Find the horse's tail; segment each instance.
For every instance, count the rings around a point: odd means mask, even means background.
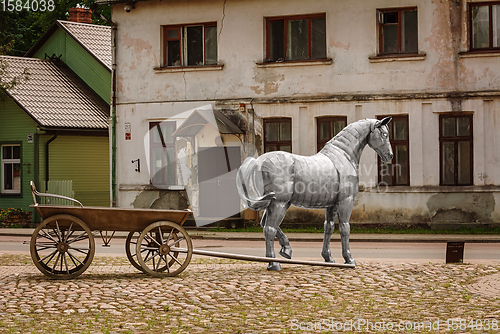
[[[264,189],[260,167],[260,162],[256,159],[248,156],[238,170],[236,180],[237,188],[239,195],[243,202],[245,207],[257,211],[265,209],[272,200],[276,198],[275,193],[271,192],[267,194],[264,194]],[[255,198],[252,193],[256,194]]]

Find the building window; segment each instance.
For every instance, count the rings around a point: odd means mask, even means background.
[[[394,156],[392,161],[389,163],[383,163],[379,156],[378,159],[378,179],[379,185],[398,186],[410,186],[409,167],[409,135],[408,131],[409,127],[408,119],[408,115],[385,115],[383,116],[378,116],[377,119],[382,119],[388,116],[392,116],[392,122],[388,123],[389,138]]]
[[[418,30],[417,7],[411,8],[387,9],[378,9],[379,33],[379,54],[386,54],[418,53]]]
[[[472,160],[473,144],[472,115],[440,115],[440,131],[439,135],[440,141],[440,185],[473,185],[473,168]]]
[[[164,52],[164,66],[192,66],[217,65],[217,26],[215,22],[202,24],[181,26],[163,26]]]
[[[291,118],[277,118],[275,119],[264,119],[264,147],[265,153],[273,151],[285,151],[291,153],[292,151],[292,145],[291,122]]]
[[[172,122],[153,122],[149,123],[150,127],[150,177],[152,185],[172,185],[176,184],[176,168],[175,139],[172,135],[176,129],[176,121]]]
[[[347,116],[337,116],[335,117],[321,117],[317,118],[317,143],[318,153],[322,149],[327,142],[335,136],[346,126],[347,122]]]
[[[21,145],[1,145],[1,158],[2,188],[2,193],[21,193]]]
[[[500,2],[483,3],[469,3],[469,16],[471,35],[470,46],[471,50],[490,49],[500,48]]]
[[[266,18],[266,57],[268,62],[295,61],[314,59],[326,59],[326,23],[325,14],[319,14],[315,15],[310,15]]]

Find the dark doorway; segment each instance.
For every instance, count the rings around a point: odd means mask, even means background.
[[[200,196],[199,201],[201,217],[216,217],[225,218],[237,215],[238,217],[240,210],[240,200],[236,186],[236,174],[241,162],[240,147],[211,147],[209,148],[200,148],[198,154],[198,177]]]

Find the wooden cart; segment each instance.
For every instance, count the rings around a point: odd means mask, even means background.
[[[192,257],[193,249],[190,237],[182,226],[190,214],[190,210],[129,209],[105,207],[85,207],[78,201],[68,197],[57,195],[40,193],[36,190],[35,185],[31,183],[32,194],[34,203],[31,207],[36,209],[43,220],[34,231],[30,243],[30,253],[36,267],[44,274],[52,278],[61,279],[71,279],[83,273],[89,266],[93,259],[95,251],[95,243],[94,238],[99,232],[106,246],[108,245],[116,230],[129,232],[126,242],[126,254],[131,264],[139,270],[155,276],[175,276],[182,272],[188,265]],[[76,203],[79,206],[41,204],[37,203],[37,197],[59,198]]]
[[[77,200],[59,195],[39,193],[32,182],[31,187],[34,204],[30,207],[35,208],[43,219],[33,233],[30,243],[30,251],[34,264],[44,274],[55,279],[70,279],[82,274],[89,266],[93,259],[95,251],[94,236],[100,233],[105,245],[108,245],[116,230],[129,232],[125,245],[127,257],[132,265],[139,270],[154,276],[176,276],[188,266],[193,254],[213,257],[260,262],[276,261],[282,263],[345,268],[354,268],[353,264],[341,264],[325,262],[286,259],[224,253],[193,249],[191,238],[182,226],[186,219],[192,212],[187,210],[128,209],[104,207],[85,207]],[[38,204],[37,197],[57,198],[76,203],[79,206]]]

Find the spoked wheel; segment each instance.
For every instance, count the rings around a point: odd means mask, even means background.
[[[191,239],[185,230],[178,224],[168,221],[156,222],[150,225],[142,232],[137,241],[136,252],[138,262],[144,271],[155,276],[175,276],[182,272],[187,266],[191,260],[193,249]]]
[[[137,261],[137,252],[136,254],[137,246],[137,240],[140,235],[140,232],[133,231],[128,234],[126,241],[125,248],[127,257],[129,261],[134,267],[142,272],[145,272],[143,268],[141,266]]]
[[[57,215],[48,218],[38,225],[32,235],[30,245],[30,250],[31,256],[35,265],[42,273],[51,278],[60,279],[71,279],[83,273],[89,266],[93,259],[95,251],[95,245],[94,238],[91,231],[87,225],[80,219],[70,215]]]

